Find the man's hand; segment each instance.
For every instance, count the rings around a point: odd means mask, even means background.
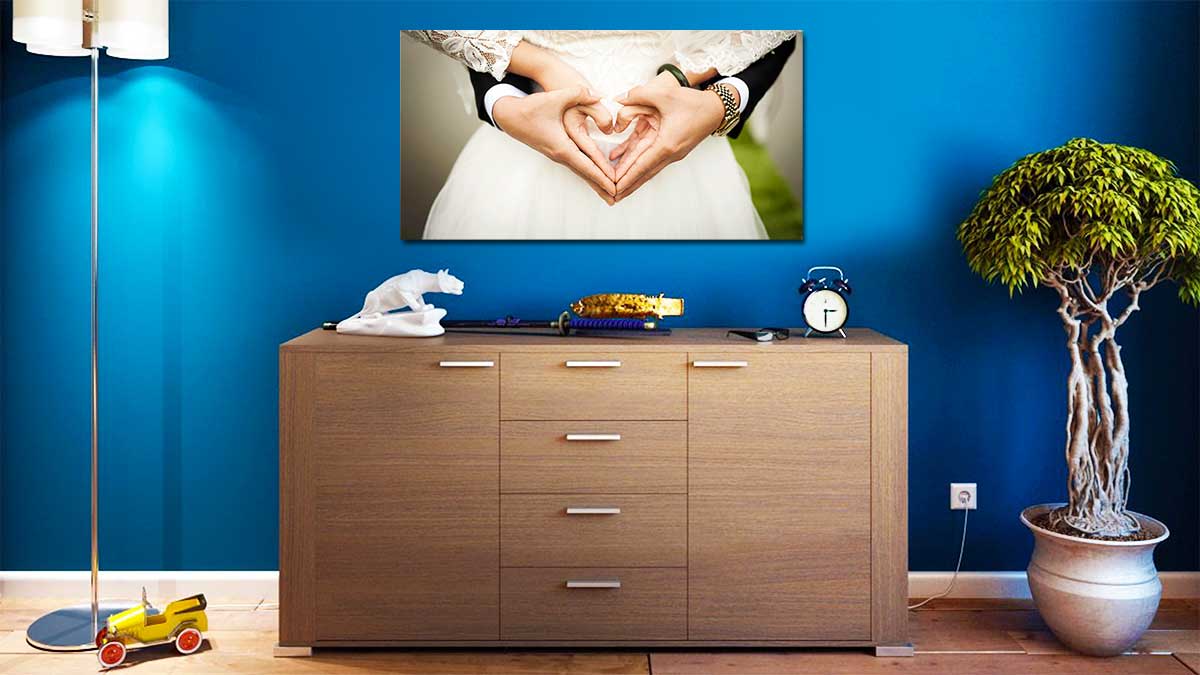
[[[581,177],[609,205],[615,203],[616,188],[613,168],[587,133],[586,122],[589,117],[605,132],[611,130],[612,122],[611,116],[599,103],[600,99],[583,86],[531,94],[525,98],[505,97],[496,102],[492,111],[494,122],[506,133],[554,161],[565,166]]]
[[[637,118],[641,118],[632,136],[610,154],[610,159],[620,159],[615,173],[617,202],[627,197],[666,166],[687,156],[693,148],[715,131],[724,119],[724,106],[719,96],[712,92],[683,87],[668,73],[663,73],[647,84],[633,89],[619,101],[625,106],[618,112],[616,130],[623,131]]]

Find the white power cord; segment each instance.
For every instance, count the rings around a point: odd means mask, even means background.
[[[907,610],[915,610],[936,599],[943,598],[950,594],[954,586],[961,567],[965,546],[965,542],[967,531],[969,509],[963,508],[964,515],[962,535],[961,539],[959,552],[955,570],[947,587],[943,592],[932,596],[914,605],[908,606]],[[959,495],[959,501],[965,505],[969,502],[969,496],[964,492]]]

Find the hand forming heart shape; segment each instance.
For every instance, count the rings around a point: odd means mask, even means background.
[[[595,106],[600,100],[585,87],[573,87],[537,93],[522,98],[506,96],[495,103],[492,112],[493,119],[500,129],[550,159],[568,168],[582,178],[608,205],[615,203],[616,187],[612,168],[593,141],[589,142],[586,130],[586,119],[590,117],[601,129],[611,129],[612,119]]]
[[[492,114],[497,126],[513,137],[577,174],[610,206],[628,197],[667,166],[685,157],[719,126],[724,116],[724,108],[719,97],[707,92],[682,87],[667,73],[644,85],[636,87],[618,101],[621,105],[615,116],[597,95],[583,85],[535,93],[523,98],[513,97],[502,98],[494,104]],[[592,127],[606,134],[614,130],[622,134],[636,122],[628,136],[609,152],[603,152],[591,132]]]
[[[719,97],[710,92],[683,87],[668,73],[664,73],[644,85],[636,87],[618,100],[613,130],[619,134],[634,126],[628,135],[607,156],[608,162],[596,162],[597,147],[592,137],[579,138],[578,128],[570,136],[577,144],[615,184],[614,201],[621,201],[632,194],[667,166],[686,157],[698,144],[713,133],[724,120],[724,106]],[[585,128],[587,118],[591,118],[601,130],[605,130],[595,115],[595,105],[590,103],[588,111],[577,119]],[[612,163],[610,172],[602,165]]]

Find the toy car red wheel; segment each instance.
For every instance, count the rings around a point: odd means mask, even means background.
[[[98,660],[103,668],[112,668],[118,666],[125,660],[127,653],[126,647],[123,643],[116,641],[106,643],[99,648],[98,653]]]
[[[198,650],[202,642],[202,635],[200,631],[195,628],[189,627],[182,631],[177,637],[175,641],[175,646],[178,652],[185,655],[190,654]]]

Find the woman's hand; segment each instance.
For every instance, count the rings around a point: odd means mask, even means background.
[[[615,170],[613,165],[600,149],[590,134],[588,123],[590,118],[602,132],[607,133],[612,129],[612,117],[608,110],[598,103],[571,106],[565,110],[562,119],[563,128],[570,139],[604,174],[612,182],[615,191]]]
[[[546,92],[583,87],[590,90],[590,84],[574,69],[552,53],[522,41],[514,50],[510,64],[509,71],[532,79]],[[579,106],[582,113],[593,120],[602,132],[608,133],[612,130],[613,120],[611,114],[598,103]],[[578,114],[573,114],[572,126],[583,123]],[[594,141],[591,145],[595,147]]]
[[[598,97],[590,95],[590,85],[578,72],[552,53],[523,41],[513,50],[508,71],[533,79],[546,92],[589,90],[588,102],[575,105],[564,110],[561,121],[562,128],[570,139],[595,165],[603,173],[610,183],[615,181],[613,167],[590,136],[586,120],[590,118],[603,133],[612,132],[613,118],[607,109],[600,105]],[[502,123],[501,128],[510,128]]]
[[[579,176],[609,205],[613,205],[616,188],[612,173],[612,168],[586,133],[587,109],[595,105],[608,114],[598,103],[600,99],[584,87],[536,93],[523,98],[505,97],[496,102],[492,112],[494,121],[502,130],[550,159],[567,167]],[[584,146],[591,145],[591,151],[585,154]]]

